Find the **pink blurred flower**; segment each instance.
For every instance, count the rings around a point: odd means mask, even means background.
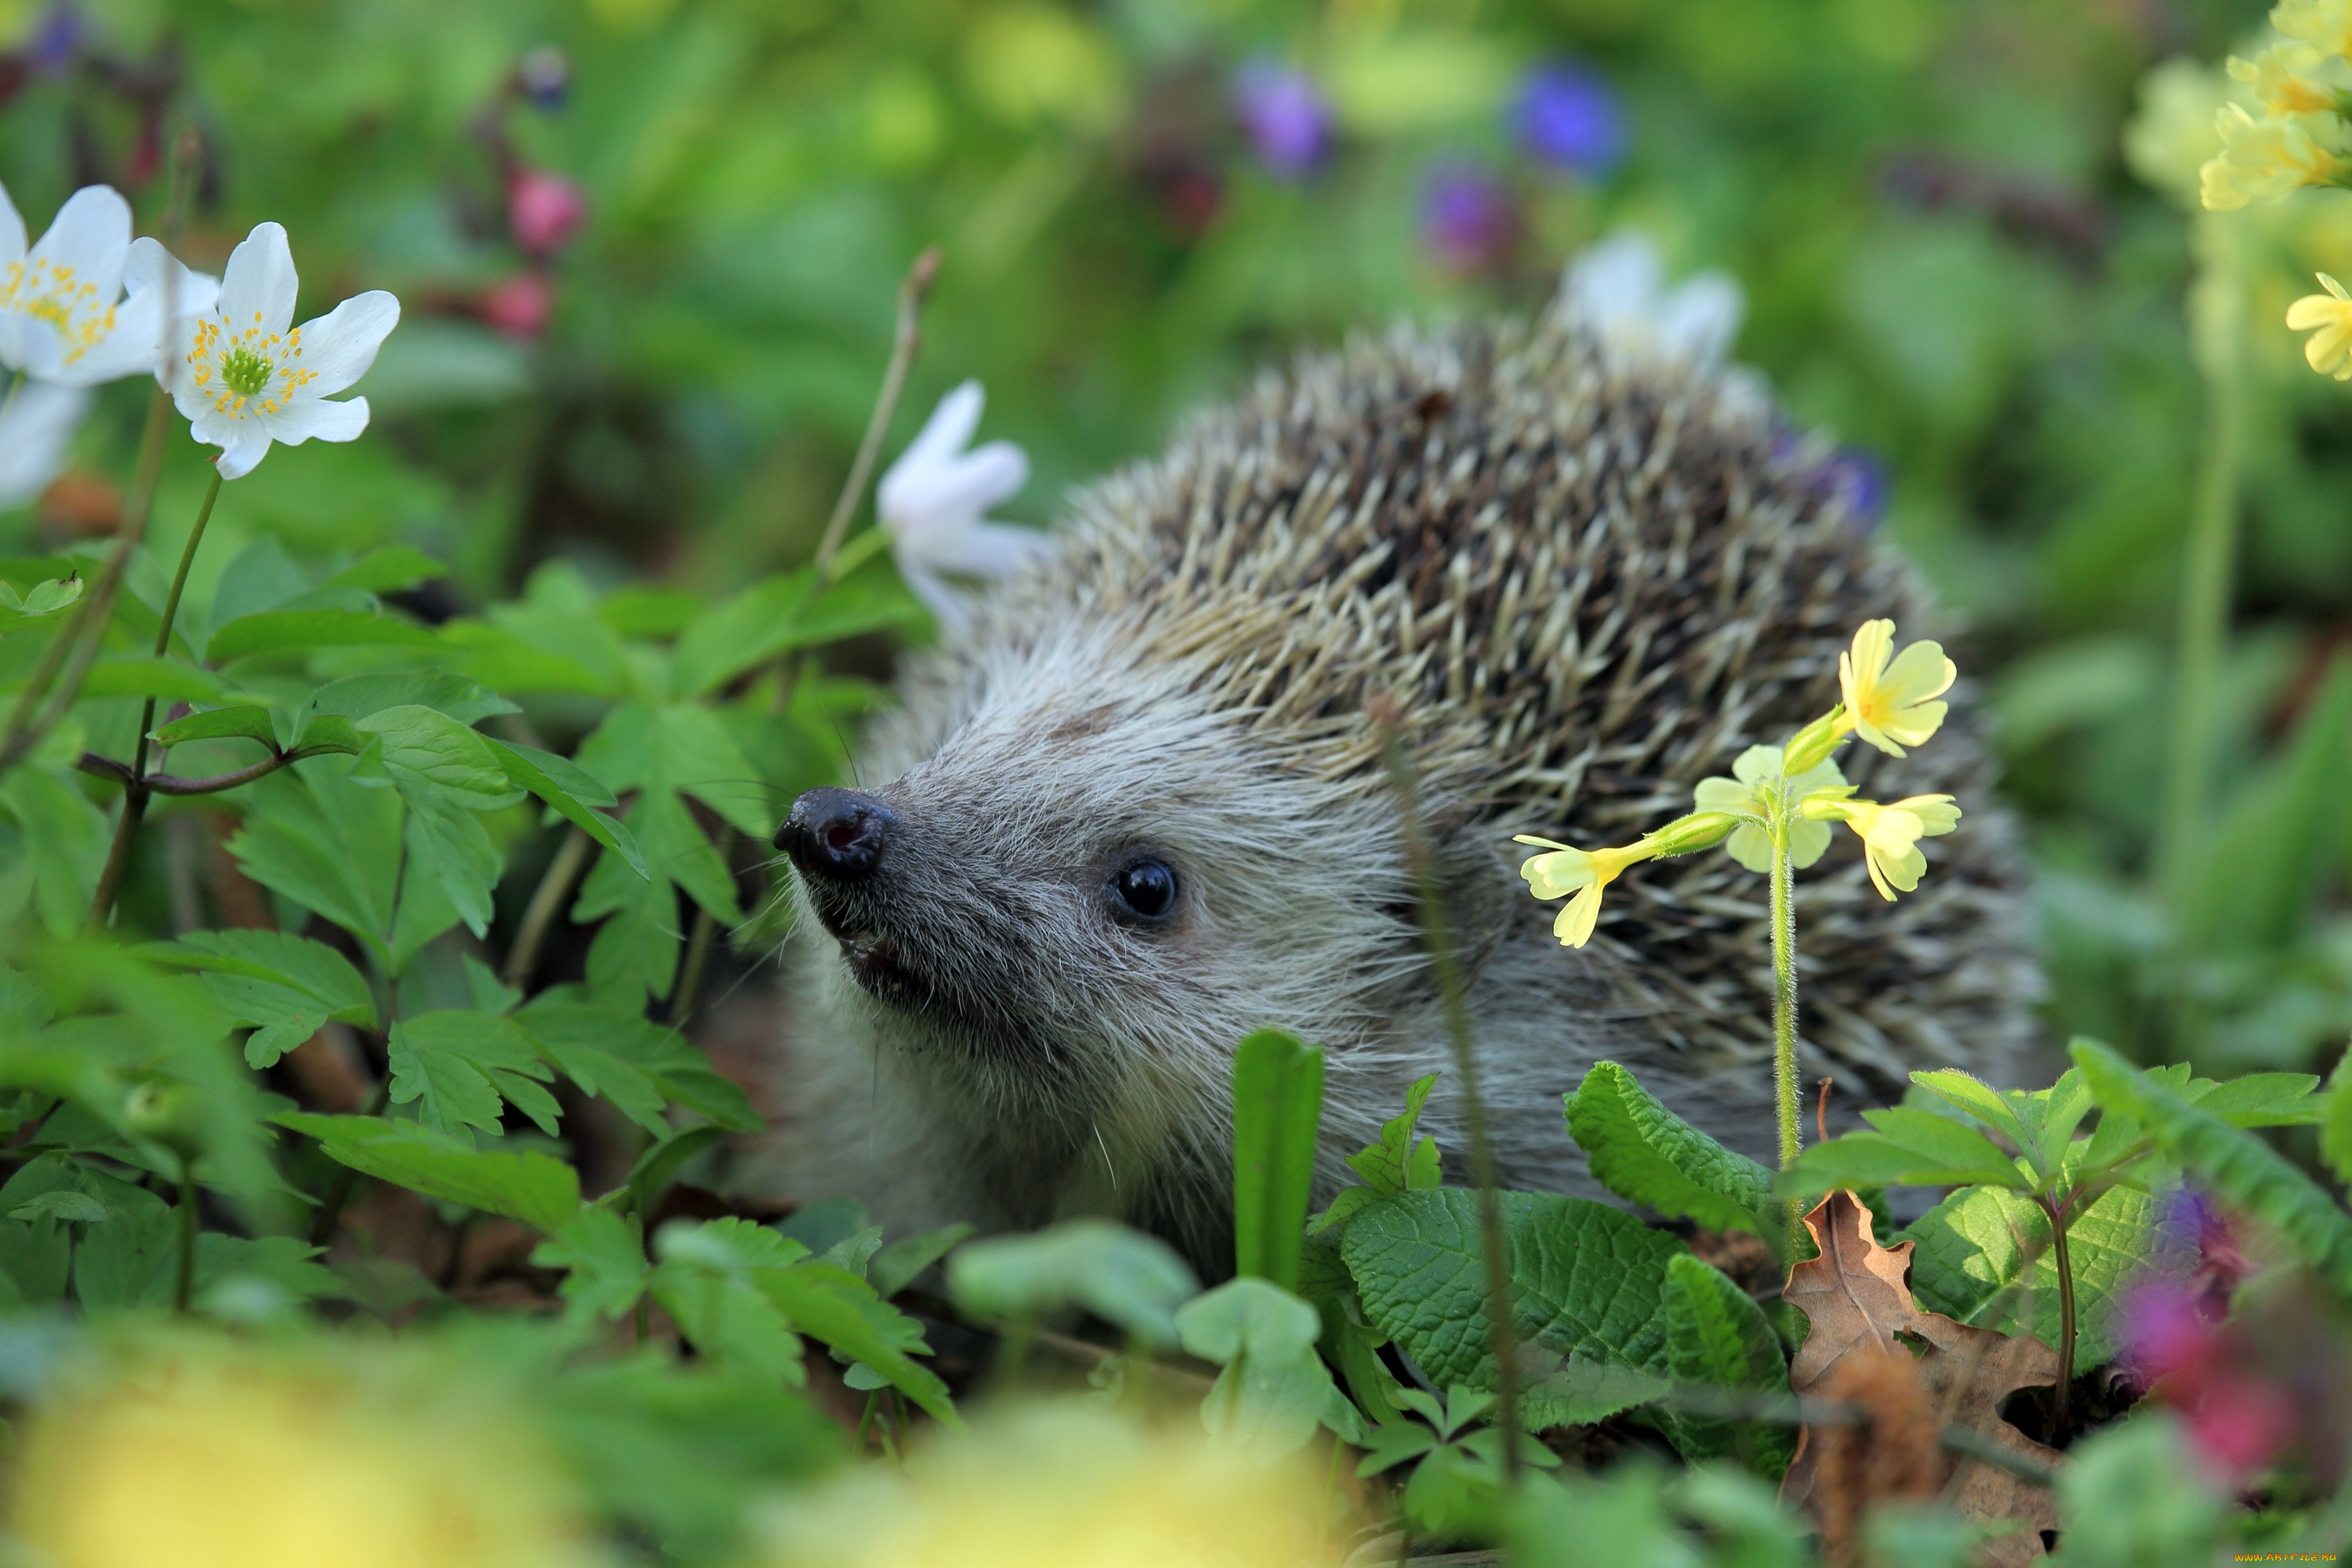
[[[509,223],[516,243],[526,253],[537,258],[550,256],[571,240],[587,218],[586,196],[576,184],[544,171],[522,167],[509,177],[508,191]]]
[[[534,271],[514,275],[492,287],[483,297],[479,308],[483,321],[499,331],[520,339],[534,339],[543,331],[554,308],[554,286],[544,274]]]

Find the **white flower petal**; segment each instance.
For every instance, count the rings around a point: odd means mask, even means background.
[[[55,336],[47,325],[12,310],[0,310],[0,368],[12,373],[26,368],[28,354],[35,343],[44,341],[53,342]]]
[[[973,577],[998,578],[1012,574],[1049,555],[1053,547],[1048,536],[1031,529],[982,521],[939,539],[919,542],[912,550],[926,568]]]
[[[236,433],[236,439],[226,445],[215,463],[224,479],[232,480],[242,478],[252,470],[266,455],[271,445],[270,437],[257,421],[246,421]]]
[[[976,521],[987,509],[1016,494],[1027,482],[1028,461],[1021,447],[1000,440],[915,476],[921,482],[903,484],[898,495],[878,504],[884,521],[905,532],[918,535]]]
[[[87,283],[99,293],[101,307],[113,303],[119,294],[131,231],[131,214],[126,200],[110,186],[93,185],[78,190],[59,210],[47,231],[30,247],[27,263],[46,261],[54,268],[72,268],[77,283]]]
[[[299,284],[284,227],[271,221],[257,225],[233,251],[225,268],[218,302],[218,314],[234,337],[257,327],[264,335],[283,335],[291,324]]]
[[[26,380],[0,406],[0,508],[14,508],[38,495],[58,471],[69,441],[94,401],[89,390]]]
[[[1726,273],[1710,271],[1690,278],[1661,300],[1655,318],[1659,345],[1667,354],[1708,369],[1723,361],[1736,337],[1744,314],[1744,297],[1738,284]]]
[[[0,184],[0,267],[25,259],[28,235],[23,220],[4,185]]]
[[[388,292],[374,289],[348,299],[325,316],[303,325],[298,366],[316,377],[297,395],[303,399],[324,397],[350,387],[370,369],[382,343],[399,321],[400,308],[397,300]]]
[[[1647,317],[1654,308],[1664,267],[1655,246],[1636,232],[1623,231],[1608,237],[1572,259],[1567,269],[1562,287],[1571,311],[1603,331],[1624,321]]]
[[[902,554],[898,559],[900,575],[909,588],[931,611],[943,630],[961,630],[969,620],[969,611],[958,595],[942,581],[923,567],[919,560],[910,559]]]
[[[257,420],[250,415],[241,416],[221,411],[197,398],[191,406],[183,405],[183,414],[190,419],[192,437],[199,443],[223,447],[228,447],[247,438],[248,434],[260,428]]]
[[[260,414],[259,419],[272,439],[293,446],[312,438],[338,442],[354,440],[364,431],[369,419],[370,408],[364,396],[340,401],[299,397],[280,412]]]
[[[888,486],[891,474],[919,472],[950,459],[967,446],[976,431],[984,408],[984,391],[978,380],[967,380],[944,395],[919,433],[885,476],[884,486]]]
[[[43,369],[44,378],[65,385],[91,386],[139,374],[153,374],[158,366],[161,336],[159,301],[152,297],[128,299],[115,308],[114,327],[71,362],[60,362]]]
[[[132,241],[126,261],[123,281],[127,293],[134,299],[154,290],[160,302],[169,283],[170,313],[173,318],[207,313],[216,307],[221,280],[210,275],[194,271],[170,254],[158,240],[143,237]]]

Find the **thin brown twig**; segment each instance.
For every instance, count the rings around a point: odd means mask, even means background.
[[[936,245],[926,248],[914,261],[899,288],[893,350],[879,395],[845,486],[838,499],[814,556],[818,584],[826,581],[833,558],[840,547],[870,477],[919,344],[919,313],[939,270],[941,251]]]

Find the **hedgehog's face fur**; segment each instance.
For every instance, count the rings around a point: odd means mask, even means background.
[[[1047,639],[998,649],[971,669],[930,733],[892,735],[907,771],[857,793],[811,792],[778,839],[793,852],[800,908],[832,940],[816,943],[814,1001],[875,1053],[874,1071],[932,1084],[965,1142],[1004,1149],[1030,1224],[1195,1160],[1213,1167],[1220,1152],[1181,1146],[1202,1098],[1224,1103],[1233,1046],[1252,1028],[1282,1024],[1323,1039],[1365,1037],[1433,1001],[1393,810],[1356,787],[1301,775],[1194,692],[1180,670],[1134,668],[1132,631],[1101,624],[1063,626]],[[1484,888],[1500,903],[1504,867],[1489,855]]]

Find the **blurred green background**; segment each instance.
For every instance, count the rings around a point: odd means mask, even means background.
[[[2320,192],[2237,220],[2225,286],[2243,297],[2247,459],[2209,830],[2169,905],[2150,892],[2184,541],[2206,404],[2184,314],[2201,220],[2153,187],[2193,168],[2216,78],[2176,74],[2125,155],[2149,69],[2173,56],[2214,61],[2262,19],[2258,5],[2205,0],[1526,0],[1266,5],[1230,0],[260,0],[0,4],[0,177],[36,233],[76,185],[114,184],[157,226],[170,148],[184,126],[205,139],[183,255],[213,271],[254,222],[288,226],[310,315],[360,287],[394,289],[405,315],[363,391],[378,412],[366,440],[280,450],[226,495],[199,577],[263,534],[308,557],[411,540],[454,566],[421,609],[445,614],[510,595],[544,563],[713,592],[808,556],[847,465],[887,356],[895,281],[926,243],[946,254],[895,447],[949,384],[978,375],[991,396],[982,433],[1026,447],[1035,476],[1005,515],[1044,525],[1069,486],[1157,445],[1189,408],[1236,387],[1269,356],[1393,319],[1535,307],[1576,249],[1624,226],[1651,236],[1675,271],[1726,269],[1749,300],[1735,356],[1768,373],[1796,418],[1842,444],[1855,492],[1930,574],[1963,629],[1954,650],[1993,710],[2036,860],[2053,1025],[2216,1071],[2326,1062],[2352,1023],[2352,930],[2345,900],[2347,689],[2327,677],[2352,628],[2352,391],[2305,371],[2279,317],[2315,267],[2352,272],[2352,192]],[[49,550],[112,527],[145,392],[118,384],[46,497],[0,519],[0,551]],[[175,441],[152,538],[160,551],[184,538],[205,451]]]

